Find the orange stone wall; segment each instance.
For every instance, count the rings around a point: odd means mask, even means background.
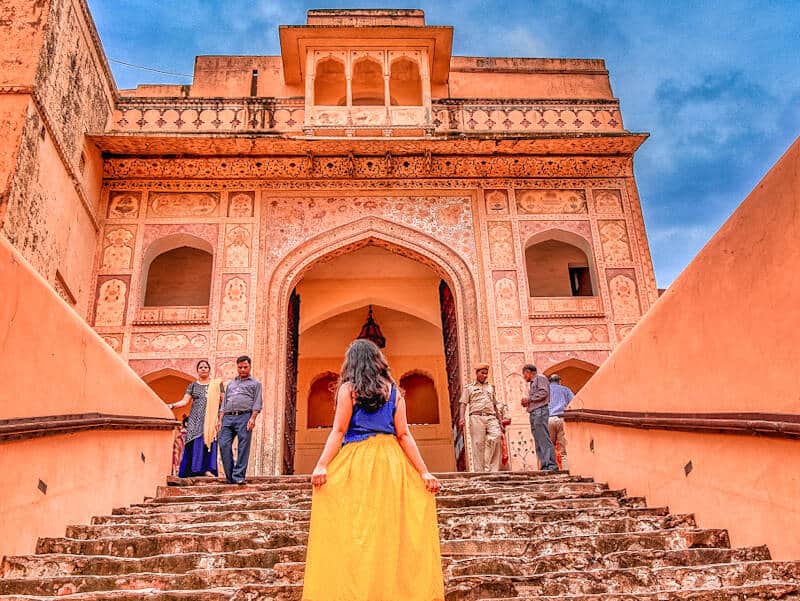
[[[787,421],[800,413],[800,330],[796,327],[800,313],[800,280],[797,276],[800,252],[800,139],[782,157],[578,395],[576,407],[617,411],[732,414],[761,413],[789,414]],[[796,534],[800,516],[800,441],[768,437],[657,431],[583,423],[568,423],[570,466],[575,472],[608,482],[612,488],[625,487],[630,495],[645,495],[651,505],[669,505],[672,512],[695,512],[701,528],[729,527],[733,546],[768,544],[774,558],[787,559],[800,555],[800,539]]]
[[[89,316],[97,331],[143,376],[168,367],[190,375],[198,358],[209,357],[217,374],[233,377],[235,356],[245,352],[255,357],[254,374],[264,381],[266,407],[259,424],[253,462],[258,473],[279,472],[283,424],[287,300],[292,288],[316,262],[372,243],[429,265],[449,284],[457,299],[463,375],[479,360],[490,359],[498,389],[515,414],[512,434],[515,468],[533,467],[527,416],[519,405],[522,388],[521,366],[531,360],[543,370],[577,359],[597,367],[656,299],[657,293],[630,160],[521,157],[526,171],[543,177],[513,177],[514,159],[496,161],[489,170],[494,176],[451,178],[435,172],[475,173],[486,160],[481,157],[434,158],[431,166],[395,159],[325,157],[209,159],[108,159],[105,164],[104,200],[107,214],[103,246],[98,254],[96,288]],[[211,303],[208,309],[187,307],[156,309],[142,307],[143,259],[158,241],[181,234],[211,246],[214,256]],[[594,297],[529,298],[524,250],[529,238],[554,229],[580,238],[590,248],[599,291]],[[371,171],[386,169],[383,160],[392,160],[395,178],[371,178]],[[102,260],[120,240],[127,250],[111,262]],[[319,177],[291,177],[299,170]],[[211,179],[229,172],[236,175],[230,179]]]
[[[0,362],[5,377],[0,392],[0,420],[95,413],[127,416],[168,418],[172,416],[150,389],[107,346],[5,239],[0,239]],[[162,483],[170,468],[173,434],[171,430],[94,430],[37,438],[0,441],[0,469],[6,479],[0,499],[0,554],[32,553],[38,536],[62,536],[67,523],[86,523],[92,515],[108,514],[113,507],[140,501]],[[37,487],[40,480],[47,485],[45,493]]]
[[[100,153],[84,134],[105,128],[114,103],[113,84],[84,0],[60,0],[44,3],[13,0],[2,5],[8,19],[0,19],[4,50],[0,72],[0,124],[4,132],[3,149],[0,153],[0,231],[62,295],[83,315],[88,303],[93,260],[100,225],[97,213],[102,165]]]

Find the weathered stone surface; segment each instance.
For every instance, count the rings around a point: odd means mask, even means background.
[[[693,515],[672,515],[664,508],[646,508],[642,499],[630,498],[603,485],[565,474],[446,475],[438,510],[447,601],[566,599],[585,601],[625,601],[642,598],[657,601],[737,601],[800,598],[800,562],[772,562],[767,547],[731,549],[726,530],[698,529]],[[252,479],[246,487],[227,486],[213,479],[172,480],[148,501],[94,518],[91,525],[69,525],[65,537],[40,539],[37,555],[4,558],[0,571],[0,600],[61,598],[88,601],[123,601],[129,599],[225,601],[299,600],[302,589],[311,489],[307,478],[269,478]]]

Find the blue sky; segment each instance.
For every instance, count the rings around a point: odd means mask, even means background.
[[[800,133],[800,2],[716,0],[701,2],[680,1],[544,0],[514,2],[479,0],[399,2],[384,0],[374,3],[362,2],[243,0],[89,0],[108,58],[181,74],[191,74],[196,54],[279,54],[277,25],[305,23],[305,11],[310,8],[359,7],[392,7],[423,8],[428,24],[455,26],[453,54],[487,56],[575,57],[605,58],[627,130],[650,132],[651,136],[636,155],[635,169],[659,286],[668,286]],[[134,69],[111,62],[118,87],[128,88],[140,83],[190,83],[189,79]]]

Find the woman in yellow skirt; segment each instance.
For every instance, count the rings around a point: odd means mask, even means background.
[[[333,428],[312,475],[313,493],[310,529],[302,601],[443,601],[444,593],[435,499],[440,483],[427,469],[407,425],[404,399],[398,392],[387,363],[379,348],[370,341],[362,339],[353,342],[348,349],[342,366]]]

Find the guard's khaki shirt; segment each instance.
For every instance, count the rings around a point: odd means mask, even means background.
[[[460,401],[461,404],[468,404],[468,409],[470,414],[479,413],[487,413],[495,416],[495,393],[494,386],[488,382],[481,384],[476,381],[465,386]]]

